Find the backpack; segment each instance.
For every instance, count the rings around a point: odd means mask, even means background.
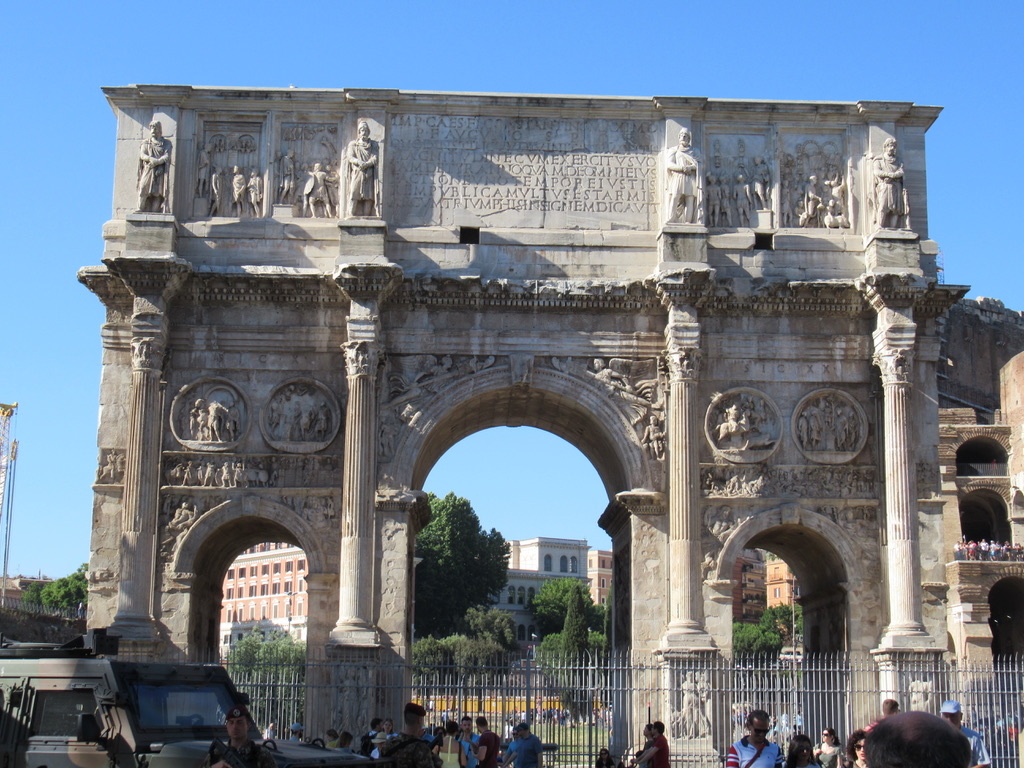
[[[369,758],[373,750],[372,735],[368,732],[361,737],[358,751],[358,753]]]

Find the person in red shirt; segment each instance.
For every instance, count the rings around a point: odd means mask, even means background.
[[[488,721],[482,716],[478,716],[475,722],[480,735],[476,748],[475,755],[479,762],[479,768],[497,768],[497,761],[500,744],[500,739],[494,732],[488,729]]]
[[[665,732],[665,724],[660,721],[656,721],[649,725],[654,735],[653,744],[640,755],[629,762],[631,767],[641,763],[645,764],[650,768],[669,768],[669,747]]]

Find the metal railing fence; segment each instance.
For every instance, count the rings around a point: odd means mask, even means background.
[[[401,704],[412,698],[428,708],[428,726],[467,714],[487,716],[492,729],[507,739],[514,724],[526,720],[543,742],[559,747],[545,762],[552,766],[593,766],[599,748],[610,747],[615,757],[630,756],[643,746],[643,723],[660,719],[666,725],[673,762],[718,766],[730,744],[744,734],[743,722],[750,709],[765,709],[772,717],[770,738],[784,746],[795,733],[807,733],[816,744],[824,727],[834,728],[842,742],[854,730],[878,719],[882,697],[896,698],[904,710],[916,709],[937,713],[945,698],[962,701],[966,725],[984,734],[996,768],[1017,766],[1018,734],[1024,706],[1024,658],[1016,657],[985,665],[965,665],[933,657],[883,668],[873,657],[842,654],[799,654],[787,660],[764,657],[724,657],[716,653],[684,658],[633,653],[609,653],[577,660],[511,657],[490,663],[433,665],[345,663],[317,657],[293,666],[227,667],[238,686],[251,697],[251,710],[261,728],[276,722],[279,733],[291,722],[316,723],[361,735],[373,716],[392,717],[400,729]],[[306,738],[324,735],[307,731]]]

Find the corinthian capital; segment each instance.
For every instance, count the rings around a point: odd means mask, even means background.
[[[697,377],[702,361],[702,355],[700,349],[693,347],[681,348],[677,347],[669,349],[666,355],[669,373],[671,381],[679,381],[692,380]]]
[[[876,352],[873,359],[874,363],[879,367],[884,384],[910,384],[912,380],[914,352],[910,349],[890,348]]]
[[[132,368],[136,370],[153,370],[158,371],[162,369],[164,358],[165,346],[163,334],[153,334],[135,336],[131,341]]]
[[[379,351],[376,345],[365,341],[346,342],[342,347],[345,355],[347,375],[352,376],[371,376],[376,372],[379,356]]]

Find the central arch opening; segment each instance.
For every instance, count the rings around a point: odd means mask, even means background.
[[[766,571],[774,556],[785,562],[792,574],[794,588],[797,584],[800,590],[795,597],[802,610],[803,618],[802,649],[797,642],[791,652],[832,652],[848,650],[847,617],[846,569],[835,546],[821,532],[796,524],[775,525],[753,535],[744,545],[746,550],[762,550],[771,554],[766,557]]]
[[[515,639],[524,650],[539,645],[551,628],[543,616],[534,615],[533,602],[548,581],[568,579],[579,580],[597,615],[607,600],[612,577],[611,539],[596,522],[609,503],[607,488],[593,463],[576,447],[555,434],[538,428],[526,427],[492,427],[475,432],[449,447],[430,470],[422,489],[441,498],[452,493],[469,501],[484,531],[497,530],[510,545],[508,581],[488,606],[511,616]]]

